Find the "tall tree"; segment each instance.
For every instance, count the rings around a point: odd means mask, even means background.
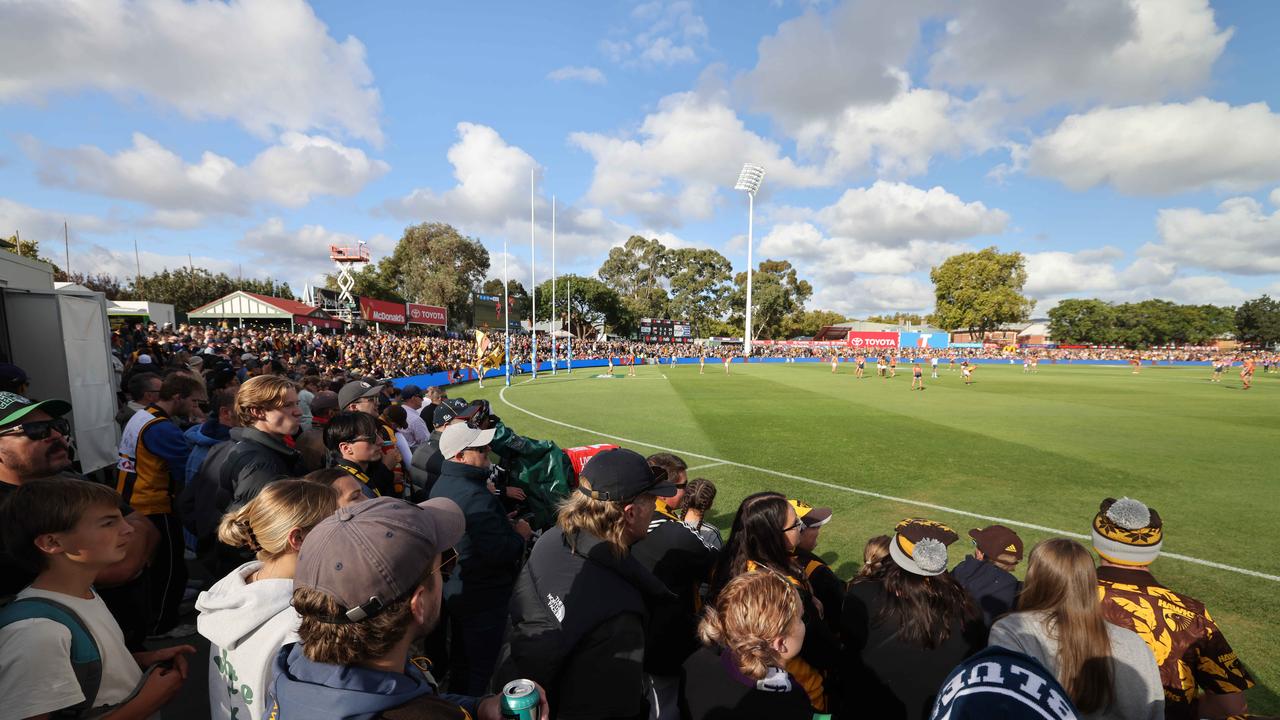
[[[166,269],[160,272],[140,277],[133,285],[129,294],[135,299],[172,304],[178,312],[188,312],[232,292],[239,290],[277,297],[294,298],[293,294],[287,283],[277,283],[271,280],[243,279],[232,278],[224,273],[215,274],[203,268],[181,267],[175,270]]]
[[[407,227],[389,261],[388,271],[397,279],[396,287],[400,295],[409,301],[447,307],[452,317],[465,317],[470,301],[470,295],[481,287],[489,268],[489,253],[477,239],[465,236],[446,223],[423,223]]]
[[[594,336],[599,330],[619,334],[629,334],[635,330],[636,320],[617,291],[597,278],[574,275],[562,275],[557,278],[557,315],[565,317],[575,336],[581,338]],[[539,318],[550,318],[551,281],[547,280],[539,285],[536,292],[537,312]],[[571,291],[568,302],[565,295]]]
[[[874,315],[868,316],[865,320],[868,322],[890,324],[903,324],[910,323],[916,325],[925,325],[928,321],[927,316],[917,313],[897,312],[890,315]]]
[[[729,260],[714,249],[679,248],[669,252],[669,282],[671,294],[669,307],[671,318],[690,321],[696,336],[705,336],[709,334],[712,322],[720,318],[727,312],[731,290],[732,266]]]
[[[1236,309],[1234,318],[1237,338],[1243,342],[1258,343],[1267,346],[1274,346],[1280,343],[1280,300],[1275,300],[1265,294],[1260,297],[1246,302]]]
[[[1020,252],[1001,253],[993,246],[977,252],[964,253],[952,256],[931,270],[930,276],[935,286],[936,305],[933,317],[936,323],[949,330],[965,330],[979,337],[1002,324],[1026,320],[1035,302],[1021,293],[1027,278],[1024,256]]]
[[[783,325],[781,337],[787,338],[810,337],[814,336],[824,327],[837,324],[845,321],[844,315],[833,311],[823,310],[798,311],[787,318]]]
[[[812,286],[806,281],[799,278],[797,272],[788,260],[764,260],[752,274],[753,294],[753,320],[752,339],[774,339],[782,336],[784,325],[788,317],[797,312],[803,312],[803,306],[812,294]],[[734,316],[729,321],[739,327],[743,327],[746,303],[746,272],[741,272],[734,275],[735,289],[730,299],[730,306]]]
[[[1097,299],[1064,299],[1048,312],[1050,333],[1054,341],[1063,344],[1107,344],[1115,342],[1116,332],[1117,311],[1113,305]]]
[[[663,283],[670,270],[670,255],[668,249],[657,240],[633,235],[621,246],[612,248],[598,272],[599,277],[622,297],[629,310],[638,317],[666,317],[669,313],[669,297]]]

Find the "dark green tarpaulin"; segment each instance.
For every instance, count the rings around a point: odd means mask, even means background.
[[[545,529],[554,524],[560,502],[568,496],[573,475],[572,465],[567,455],[552,441],[536,440],[518,435],[499,422],[490,448],[503,459],[501,465],[508,470],[509,485],[523,490],[528,495],[525,502],[534,516],[531,525],[536,529]]]

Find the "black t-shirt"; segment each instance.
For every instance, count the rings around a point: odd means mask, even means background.
[[[0,597],[9,597],[18,593],[35,579],[36,575],[18,565],[8,551],[7,547],[0,543]],[[4,504],[11,493],[19,487],[5,482],[0,482],[0,508]],[[133,508],[121,500],[119,504],[122,515],[127,516],[133,512]],[[65,474],[62,477],[73,477],[79,479],[85,479],[77,475]]]
[[[807,695],[801,686],[792,679],[790,690],[783,692],[767,691],[756,688],[755,681],[741,673],[732,662],[732,658],[716,647],[703,647],[690,656],[684,664],[680,687],[679,703],[682,717],[691,720],[811,720],[813,712]]]

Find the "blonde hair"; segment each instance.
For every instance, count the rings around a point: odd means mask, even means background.
[[[704,643],[717,645],[732,652],[738,667],[746,676],[759,680],[765,677],[769,668],[782,666],[782,659],[773,645],[774,640],[785,635],[792,624],[802,617],[802,599],[794,585],[776,571],[746,572],[731,579],[720,592],[714,607],[708,607],[698,629],[699,636]]]
[[[278,558],[289,551],[288,537],[293,529],[309,530],[336,511],[337,507],[337,495],[331,487],[299,479],[287,479],[270,483],[253,499],[239,509],[223,516],[218,528],[218,541],[233,547],[245,547],[256,553],[257,559],[264,562]]]
[[[1017,612],[1046,612],[1050,631],[1058,641],[1058,679],[1082,713],[1091,713],[1107,708],[1115,697],[1114,677],[1110,663],[1104,661],[1111,657],[1111,643],[1097,591],[1098,583],[1092,555],[1081,543],[1066,538],[1055,538],[1038,543],[1030,553],[1024,588],[1018,597]]]
[[[627,556],[629,544],[627,540],[627,526],[624,514],[625,503],[619,502],[596,500],[580,492],[574,491],[561,503],[558,514],[558,523],[571,545],[576,548],[576,536],[579,531],[585,531],[603,540],[611,546],[616,557],[621,558]],[[580,485],[590,489],[590,483],[582,478]]]
[[[265,412],[282,407],[288,391],[298,389],[293,382],[284,377],[272,375],[260,375],[249,379],[239,386],[234,403],[234,411],[242,425],[249,426],[260,420]]]
[[[853,580],[855,582],[865,579],[870,579],[878,576],[883,566],[884,561],[889,558],[889,545],[892,539],[887,535],[879,535],[869,539],[864,547],[862,566]]]

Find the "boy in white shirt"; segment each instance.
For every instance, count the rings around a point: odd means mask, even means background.
[[[81,479],[56,478],[28,483],[11,492],[0,514],[6,550],[18,563],[39,574],[3,613],[12,613],[27,598],[50,600],[72,611],[92,637],[100,654],[101,676],[95,697],[87,700],[71,658],[72,630],[60,621],[38,617],[0,623],[0,718],[43,718],[58,711],[83,705],[84,709],[113,707],[112,717],[121,720],[152,717],[179,692],[188,672],[185,655],[196,651],[189,644],[131,655],[125,645],[122,632],[92,585],[99,571],[124,558],[133,529],[120,515],[118,494],[111,488]],[[157,666],[144,676],[143,667]]]

